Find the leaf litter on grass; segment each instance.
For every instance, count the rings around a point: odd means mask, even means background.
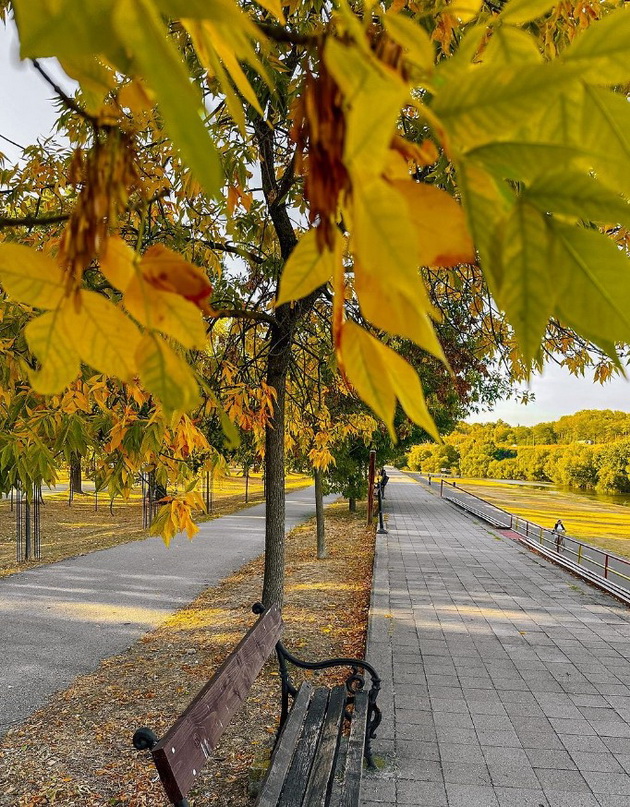
[[[250,605],[260,597],[264,561],[260,557],[205,593],[119,655],[104,660],[95,672],[77,678],[70,688],[53,696],[47,705],[0,739],[0,806],[37,807],[48,804],[75,807],[161,807],[167,802],[148,754],[135,751],[130,742],[135,728],[147,724],[159,735],[170,726],[254,621]],[[314,522],[293,531],[287,539],[287,580],[283,615],[286,625],[284,642],[300,656],[309,660],[339,656],[364,657],[375,531],[364,526],[365,513],[349,514],[342,505],[333,505],[325,511],[329,558],[317,561]],[[192,807],[235,807],[252,803],[248,791],[250,769],[269,753],[279,715],[279,677],[274,659],[267,663],[243,707],[236,715],[200,777],[191,802]],[[335,671],[324,674],[325,681],[340,681],[344,676]]]

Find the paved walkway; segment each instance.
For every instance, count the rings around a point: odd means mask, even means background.
[[[68,686],[76,676],[94,670],[101,659],[122,652],[147,631],[158,625],[170,614],[193,600],[203,589],[213,585],[261,553],[264,545],[264,505],[256,505],[205,523],[192,541],[180,535],[167,548],[160,538],[151,538],[34,569],[0,580],[0,735],[44,704],[51,694]],[[287,494],[287,531],[314,514],[314,487]]]
[[[410,478],[392,470],[385,503],[389,535],[379,536],[367,655],[386,681],[380,702],[386,718],[373,749],[385,757],[385,767],[377,775],[366,775],[362,789],[363,807],[382,805],[415,805],[419,807],[628,807],[630,803],[630,610],[515,543],[496,534]]]

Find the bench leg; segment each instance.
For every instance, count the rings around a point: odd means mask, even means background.
[[[366,734],[364,755],[369,769],[374,770],[376,769],[371,748],[371,741],[376,735],[376,731],[382,720],[382,715],[380,710],[376,704],[372,703],[369,710]]]

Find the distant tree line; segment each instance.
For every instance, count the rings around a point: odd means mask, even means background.
[[[603,492],[630,492],[630,414],[612,410],[585,410],[550,423],[543,423],[530,427],[513,427],[501,421],[487,424],[459,424],[441,445],[426,443],[414,446],[407,455],[408,467],[430,473],[448,472],[467,477],[552,482],[557,484]]]

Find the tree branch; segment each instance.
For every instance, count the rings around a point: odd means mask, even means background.
[[[304,34],[289,30],[283,26],[272,23],[260,21],[253,21],[257,28],[268,38],[278,43],[298,45],[306,45],[316,43],[323,33]]]
[[[85,110],[64,92],[60,86],[56,84],[54,80],[45,72],[37,60],[32,60],[33,66],[40,74],[66,106],[92,125],[96,130],[100,125],[97,119]]]
[[[0,229],[10,227],[32,227],[45,226],[65,222],[70,218],[70,214],[59,214],[52,216],[28,216],[20,218],[0,217]]]
[[[276,318],[271,315],[262,312],[245,309],[231,308],[233,309],[223,309],[213,310],[212,315],[212,319],[225,318],[236,318],[245,319],[257,322],[268,324],[273,326],[278,324]]]
[[[212,241],[204,239],[199,239],[199,242],[215,251],[225,252],[249,259],[254,263],[260,264],[264,263],[265,258],[250,251],[240,247],[231,244]]]

